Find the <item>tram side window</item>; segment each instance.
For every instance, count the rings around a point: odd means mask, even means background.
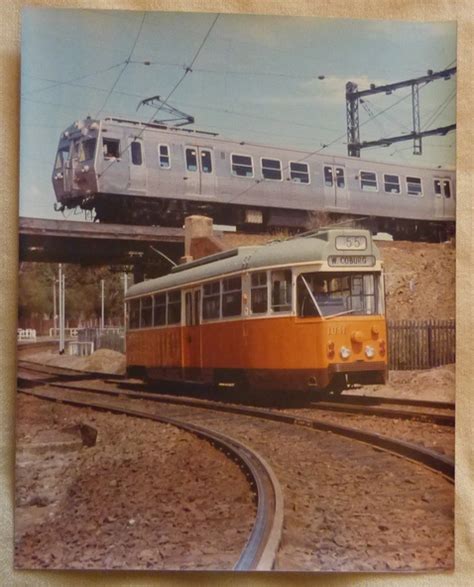
[[[109,159],[114,158],[116,159],[120,157],[120,141],[117,139],[113,139],[103,138],[103,148],[104,158]]]
[[[129,329],[135,329],[140,327],[140,299],[134,299],[129,301]]]
[[[166,294],[157,294],[154,298],[154,326],[161,326],[166,324]]]
[[[421,178],[414,177],[410,177],[406,176],[407,191],[408,195],[421,196],[422,194],[422,187]]]
[[[242,287],[241,276],[230,278],[223,280],[222,307],[222,316],[225,317],[241,315],[242,309]]]
[[[384,191],[387,193],[391,193],[400,194],[400,178],[396,175],[384,174]]]
[[[247,177],[253,177],[253,166],[252,157],[243,155],[238,155],[232,154],[231,158],[232,172],[233,175]]]
[[[434,185],[435,193],[437,196],[441,196],[442,194],[441,184],[441,180],[437,179],[434,180]]]
[[[133,141],[131,144],[131,156],[132,162],[133,164],[138,166],[142,165],[143,162],[142,155],[141,143],[138,141]]]
[[[291,270],[279,270],[277,271],[272,271],[271,275],[272,297],[272,310],[275,312],[286,312],[291,310]]]
[[[181,291],[174,291],[172,292],[168,292],[167,297],[167,304],[168,302],[167,311],[167,324],[176,324],[181,322]]]
[[[378,187],[377,186],[377,178],[376,173],[372,172],[364,171],[360,171],[360,182],[361,190],[366,191],[377,191]]]
[[[252,313],[266,313],[268,310],[268,299],[267,276],[266,272],[261,272],[257,273],[252,273],[251,278],[251,309]]]
[[[141,313],[140,328],[152,327],[153,307],[153,300],[152,296],[147,296],[142,298],[141,307]]]
[[[214,319],[220,317],[220,303],[221,299],[220,294],[220,282],[208,283],[204,285],[203,290],[203,319]]]
[[[186,166],[188,171],[192,171],[193,172],[197,171],[197,156],[196,149],[192,148],[187,148],[186,151]]]
[[[281,161],[276,159],[262,158],[261,163],[262,175],[264,179],[280,181],[282,180]]]
[[[162,144],[158,146],[159,156],[159,165],[161,169],[168,169],[171,167],[170,163],[170,159],[169,146],[167,145],[162,145]]]
[[[308,164],[304,163],[294,162],[290,162],[290,180],[296,183],[300,183],[309,184],[309,168]]]

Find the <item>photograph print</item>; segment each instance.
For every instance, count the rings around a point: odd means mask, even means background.
[[[355,572],[429,572],[454,569],[455,257],[456,23],[360,20],[220,14],[25,8],[22,14],[18,341],[15,489],[15,567],[19,569]]]

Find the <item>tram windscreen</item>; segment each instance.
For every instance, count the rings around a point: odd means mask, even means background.
[[[302,317],[321,316],[328,317],[347,314],[356,315],[375,315],[383,312],[382,297],[379,292],[380,282],[380,274],[372,273],[345,273],[341,274],[316,272],[298,275],[297,286],[298,316]]]

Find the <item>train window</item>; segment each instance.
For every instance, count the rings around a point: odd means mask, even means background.
[[[153,311],[153,300],[152,296],[147,296],[142,298],[141,305],[141,311],[140,328],[144,328],[152,326],[153,322],[152,323]]]
[[[272,271],[271,275],[272,295],[272,310],[275,312],[285,312],[291,310],[291,270],[278,270],[276,271]]]
[[[154,313],[153,326],[161,326],[166,324],[166,294],[159,294],[154,297]]]
[[[251,274],[251,309],[252,313],[266,313],[268,310],[268,299],[267,276],[266,272],[260,272]]]
[[[211,152],[208,150],[201,149],[200,151],[201,159],[201,169],[203,173],[211,173],[212,171],[212,167]]]
[[[82,162],[91,160],[94,158],[96,145],[96,139],[87,139],[89,140],[82,141],[79,145],[79,161]]]
[[[220,317],[220,283],[219,281],[210,283],[205,284],[203,288],[203,319],[211,319]]]
[[[434,180],[434,185],[435,193],[437,196],[441,196],[442,194],[441,184],[441,180],[437,179]]]
[[[262,175],[264,179],[282,181],[282,166],[281,161],[276,159],[262,158],[261,161],[261,165]]]
[[[224,279],[223,282],[222,305],[222,316],[224,317],[241,315],[242,311],[242,287],[241,276]]]
[[[131,329],[140,328],[140,299],[134,299],[129,301],[129,328]]]
[[[336,180],[336,184],[338,188],[344,188],[345,186],[345,178],[344,169],[340,167],[336,167],[335,170]]]
[[[406,178],[407,190],[408,195],[422,196],[422,186],[421,179],[416,177],[408,177],[408,175]]]
[[[387,193],[391,193],[400,194],[400,178],[396,175],[384,174],[384,191]]]
[[[173,291],[167,293],[167,324],[176,324],[181,322],[181,291]]]
[[[120,141],[117,139],[113,139],[103,138],[103,148],[104,158],[108,159],[112,158],[116,158],[116,159],[120,157]]]
[[[296,183],[300,183],[309,184],[310,181],[309,176],[309,165],[305,163],[294,162],[290,162],[290,180]]]
[[[169,146],[167,145],[160,144],[159,146],[158,144],[159,160],[159,164],[160,168],[164,169],[168,169],[171,167],[170,163],[170,159]]]
[[[232,174],[234,175],[248,177],[253,177],[253,164],[252,157],[243,155],[239,155],[231,154],[232,168]]]
[[[66,146],[62,147],[58,150],[55,165],[55,169],[61,169],[63,168],[63,164],[67,162],[69,160],[70,150],[70,146],[69,144]]]
[[[446,198],[450,198],[451,196],[451,184],[450,180],[444,180],[443,182],[444,190],[444,194]]]
[[[138,141],[132,141],[131,146],[131,156],[132,162],[133,164],[138,166],[142,165],[143,162],[142,157],[142,152],[141,143]]]
[[[333,170],[331,166],[324,166],[324,182],[327,187],[332,187],[334,183],[333,176]]]
[[[360,186],[363,191],[376,191],[378,190],[376,173],[372,172],[364,171],[360,171]]]
[[[186,151],[186,164],[187,170],[195,172],[196,170],[197,172],[197,154],[196,149],[192,148],[187,148]]]

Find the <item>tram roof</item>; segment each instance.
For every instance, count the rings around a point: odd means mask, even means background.
[[[356,254],[372,255],[379,261],[380,254],[371,237],[370,232],[364,229],[339,229],[321,230],[307,235],[282,241],[272,241],[266,244],[257,246],[245,246],[215,254],[176,267],[167,275],[133,285],[128,290],[126,298],[130,298],[154,293],[159,291],[181,287],[186,285],[245,271],[276,267],[290,267],[297,264],[312,263],[326,261],[329,255],[341,254],[341,250],[336,249],[336,236],[365,236],[367,240],[367,248],[362,251],[347,251],[343,254],[352,255]]]

